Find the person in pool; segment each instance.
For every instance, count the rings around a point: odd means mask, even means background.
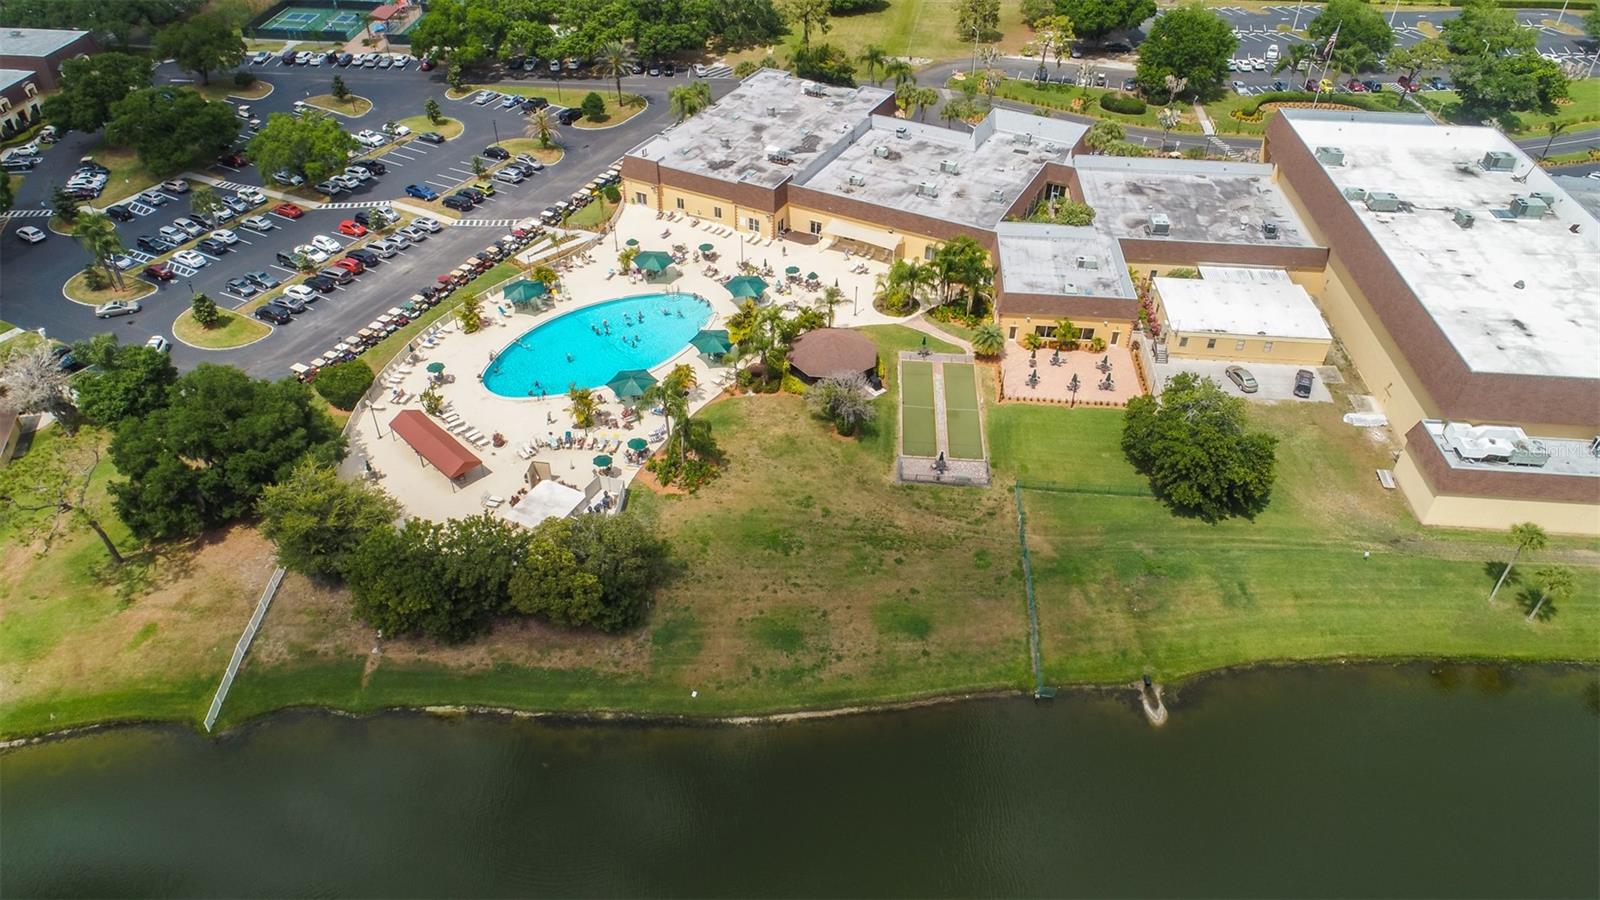
[[[573,362],[575,357],[570,353],[566,353],[566,360],[569,364]]]

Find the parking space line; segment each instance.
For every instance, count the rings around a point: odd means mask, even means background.
[[[300,273],[296,270],[285,267],[276,263],[271,263],[268,267],[293,275],[299,275]]]

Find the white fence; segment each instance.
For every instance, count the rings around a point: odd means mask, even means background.
[[[205,718],[204,727],[209,732],[217,719],[230,688],[285,574],[285,569],[280,567],[273,571],[250,620],[235,646],[234,652]]]

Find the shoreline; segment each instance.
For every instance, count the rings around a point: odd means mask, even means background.
[[[397,714],[427,715],[440,718],[483,716],[577,724],[611,724],[660,727],[761,727],[912,710],[957,703],[1031,697],[1028,689],[993,689],[934,694],[899,700],[732,715],[706,715],[641,712],[617,709],[557,710],[459,704],[440,704],[385,706],[361,711],[320,704],[287,704],[256,714],[209,735],[215,739],[229,738],[285,713],[311,713],[357,719]],[[1463,666],[1506,668],[1530,667],[1569,670],[1588,670],[1600,675],[1600,660],[1487,658],[1481,657],[1341,657],[1316,660],[1266,660],[1207,670],[1160,682],[1173,700],[1181,704],[1181,690],[1205,683],[1263,670],[1332,669],[1344,667]],[[0,738],[0,754],[23,747],[75,738],[99,731],[135,727],[186,725],[197,734],[206,735],[197,718],[128,718],[78,724],[60,730]],[[1052,685],[1058,693],[1127,693],[1131,710],[1137,710],[1141,694],[1138,680],[1120,683],[1072,683]]]

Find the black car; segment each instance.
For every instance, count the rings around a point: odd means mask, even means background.
[[[362,160],[353,164],[354,167],[364,169],[374,176],[381,176],[387,174],[387,167],[381,161],[375,160]]]
[[[526,111],[531,111],[546,108],[550,105],[547,99],[541,96],[532,96],[524,99],[521,104],[522,109]]]
[[[467,212],[473,209],[473,204],[469,199],[455,195],[446,196],[441,202],[441,206],[461,212]]]
[[[1310,398],[1314,381],[1313,373],[1307,369],[1299,369],[1296,374],[1293,392],[1296,397]]]
[[[569,126],[582,117],[583,113],[578,109],[569,107],[561,110],[557,115],[557,119],[560,124],[564,126]]]
[[[243,277],[230,279],[226,283],[226,290],[241,298],[248,298],[260,292],[261,288],[249,279]]]
[[[446,140],[441,134],[434,132],[425,132],[417,135],[417,139],[426,142],[433,144],[441,144]]]
[[[106,213],[115,220],[121,222],[126,222],[131,221],[136,217],[127,207],[119,205],[114,205],[106,208]]]
[[[336,285],[333,280],[322,275],[318,274],[309,278],[304,282],[305,286],[309,287],[321,293],[329,293],[333,291]]]
[[[676,68],[674,63],[669,62],[662,65],[662,74],[666,77],[673,77],[676,73]]]
[[[197,248],[207,253],[214,255],[221,255],[230,252],[230,248],[225,244],[220,241],[213,238],[204,238],[197,243]]]
[[[487,158],[499,161],[509,159],[511,155],[509,151],[501,147],[496,146],[492,146],[483,150],[481,155]]]
[[[469,199],[475,204],[483,204],[487,198],[487,194],[474,187],[465,187],[456,192],[458,194],[463,195]]]
[[[286,308],[272,304],[266,304],[256,310],[254,316],[259,319],[278,325],[286,324],[292,320],[292,316]]]
[[[348,67],[351,63],[353,59],[353,54],[342,52],[336,56],[336,65],[340,67]]]
[[[1288,90],[1288,84],[1282,80],[1275,80],[1272,85],[1274,91],[1278,91],[1280,92]]]
[[[287,251],[278,251],[275,255],[276,262],[281,265],[291,269],[298,269],[298,260],[297,255]]]
[[[1369,79],[1362,82],[1367,91],[1373,93],[1381,93],[1383,88],[1381,83],[1373,79]]]
[[[254,271],[252,272],[247,272],[243,277],[263,290],[268,290],[277,286],[281,281],[269,273],[264,271]]]
[[[381,263],[382,259],[377,253],[363,248],[352,249],[347,251],[345,255],[356,259],[363,263],[368,269]]]
[[[160,254],[172,249],[175,245],[163,238],[150,235],[141,235],[136,240],[135,244],[138,249],[155,254]]]

